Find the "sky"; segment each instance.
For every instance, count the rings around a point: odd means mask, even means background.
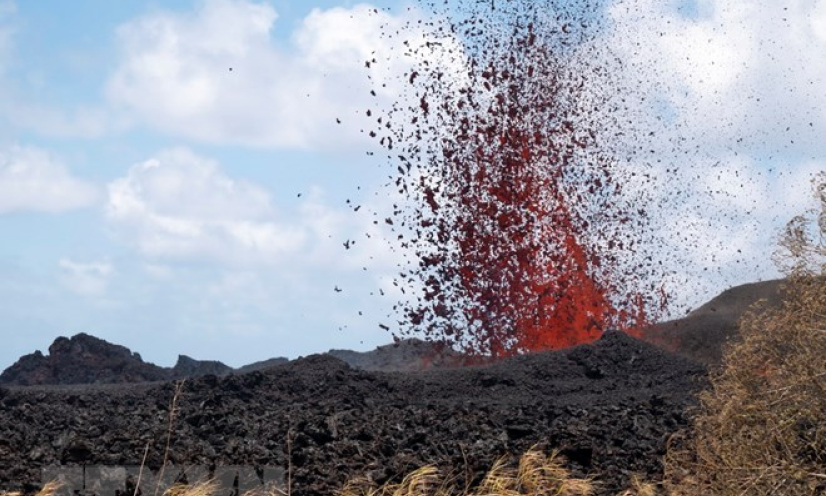
[[[379,324],[393,325],[392,306],[400,296],[392,284],[400,254],[390,248],[372,213],[386,211],[394,202],[384,186],[391,171],[364,133],[364,107],[397,101],[401,74],[410,66],[396,40],[381,36],[429,14],[415,4],[389,0],[373,4],[331,0],[193,0],[110,2],[101,0],[0,2],[0,370],[37,349],[45,351],[56,337],[85,332],[128,347],[150,362],[171,367],[180,353],[237,366],[275,356],[296,357],[335,348],[368,350],[393,339]],[[600,3],[606,26],[591,43],[611,48],[611,85],[624,88],[622,112],[639,128],[627,136],[629,143],[645,145],[653,181],[639,187],[651,188],[665,212],[656,226],[663,260],[681,260],[679,276],[673,278],[675,312],[697,306],[731,285],[779,277],[770,257],[779,231],[787,220],[813,206],[808,182],[826,163],[826,0],[613,0]],[[375,56],[384,62],[368,69],[363,62]],[[626,167],[634,167],[639,154],[628,157]]]

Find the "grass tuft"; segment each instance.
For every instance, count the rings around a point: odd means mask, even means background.
[[[175,484],[164,492],[164,496],[216,496],[220,494],[221,486],[216,480],[207,480],[198,482],[191,484]],[[241,496],[285,496],[285,492],[275,488],[269,489],[256,489],[244,492]]]
[[[352,480],[339,492],[338,496],[447,496],[451,495],[474,496],[516,496],[537,495],[560,496],[590,496],[593,492],[593,485],[590,480],[573,478],[568,470],[564,468],[562,460],[556,452],[547,455],[536,449],[529,451],[522,456],[517,467],[512,467],[503,459],[498,460],[488,472],[475,490],[462,491],[449,484],[444,483],[435,467],[426,466],[406,476],[401,483],[391,483],[379,486],[364,478]]]
[[[616,496],[656,496],[659,494],[656,485],[650,482],[646,482],[637,476],[633,476],[630,483],[630,487]]]
[[[164,496],[213,496],[217,493],[219,486],[215,480],[208,480],[206,481],[201,481],[191,484],[175,484],[170,487],[164,492]]]
[[[45,484],[34,496],[54,496],[61,487],[61,483],[54,481]],[[12,492],[0,492],[0,496],[24,496],[22,492],[16,491]]]

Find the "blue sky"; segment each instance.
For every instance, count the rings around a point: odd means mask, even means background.
[[[0,0],[0,301],[0,369],[35,349],[45,350],[55,337],[84,331],[127,346],[159,365],[172,365],[178,353],[239,365],[273,356],[297,356],[334,348],[368,349],[391,340],[377,323],[391,323],[395,255],[382,240],[369,215],[393,203],[381,186],[388,166],[366,155],[373,145],[360,132],[360,110],[393,102],[399,85],[389,84],[372,100],[364,61],[375,50],[387,61],[371,74],[392,81],[410,64],[381,33],[383,26],[398,27],[417,14],[402,2],[196,0],[109,2],[99,0],[18,2]],[[670,211],[658,228],[663,260],[686,259],[675,300],[682,306],[696,305],[729,285],[777,276],[769,259],[774,236],[784,221],[812,206],[806,184],[826,164],[826,1],[618,0],[604,3],[609,28],[593,43],[608,47],[625,62],[611,73],[612,85],[627,88],[626,113],[643,129],[657,128],[656,141],[646,133],[629,137],[629,143],[643,140],[660,161],[652,173],[663,182],[658,197]],[[668,195],[675,169],[685,194],[678,203]],[[356,215],[344,203],[349,199],[366,207]],[[342,241],[356,238],[355,249],[344,251]]]

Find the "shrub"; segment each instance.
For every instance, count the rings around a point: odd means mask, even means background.
[[[790,222],[781,240],[776,258],[787,273],[783,306],[776,309],[754,309],[743,318],[740,327],[740,339],[727,348],[721,369],[712,374],[712,388],[701,395],[699,410],[690,433],[673,439],[666,460],[665,484],[670,494],[722,496],[759,495],[811,496],[826,493],[826,276],[824,270],[826,227],[826,173],[815,180],[815,192],[820,201],[820,211],[797,217]]]

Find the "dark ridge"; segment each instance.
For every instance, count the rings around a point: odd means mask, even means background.
[[[218,361],[200,361],[181,354],[174,368],[164,368],[143,361],[138,353],[133,353],[127,348],[82,333],[70,338],[60,337],[49,347],[49,355],[45,356],[39,351],[24,356],[0,375],[0,384],[22,386],[85,384],[90,383],[111,384],[160,381],[208,375],[242,374],[278,366],[288,362],[287,358],[273,358],[234,369]],[[737,335],[738,322],[745,312],[758,300],[765,300],[767,308],[776,307],[782,302],[782,279],[738,286],[725,291],[684,318],[661,323],[654,326],[648,335],[685,358],[711,366],[719,364],[723,345]],[[413,338],[378,347],[370,352],[331,349],[327,354],[342,360],[355,368],[373,371],[399,371],[410,372],[424,369],[454,367],[462,362],[462,357],[449,348]],[[611,340],[602,339],[594,350]],[[611,333],[612,339],[624,339]],[[592,374],[606,373],[591,369]]]
[[[29,386],[30,385],[54,385],[145,382],[170,379],[170,375],[166,370],[153,364],[145,363],[138,353],[132,353],[129,349],[86,334],[80,333],[70,338],[58,337],[49,348],[49,355],[45,356],[39,351],[24,356],[0,375],[0,384]]]
[[[144,362],[140,355],[121,345],[117,345],[85,333],[80,333],[70,338],[58,337],[49,348],[49,354],[45,355],[39,350],[24,356],[0,374],[0,384],[18,386],[66,385],[91,384],[118,384],[163,381],[209,374],[226,374],[232,372],[232,368],[216,361],[200,361],[181,355],[174,368],[163,368],[151,363]]]
[[[738,336],[739,320],[758,302],[763,301],[763,308],[777,308],[782,304],[784,280],[772,280],[742,285],[728,289],[698,308],[689,313],[686,317],[660,323],[653,326],[652,335],[657,336],[672,349],[684,356],[709,366],[716,366],[720,364],[724,345]]]
[[[415,371],[433,367],[452,366],[459,362],[460,355],[451,349],[416,338],[401,339],[391,344],[377,347],[374,351],[362,352],[333,349],[327,353],[346,362],[355,368],[373,371]]]
[[[289,359],[282,357],[278,357],[256,362],[240,367],[234,371],[236,374],[242,374],[254,371],[263,370],[270,368],[274,366],[283,364],[288,362]]]

